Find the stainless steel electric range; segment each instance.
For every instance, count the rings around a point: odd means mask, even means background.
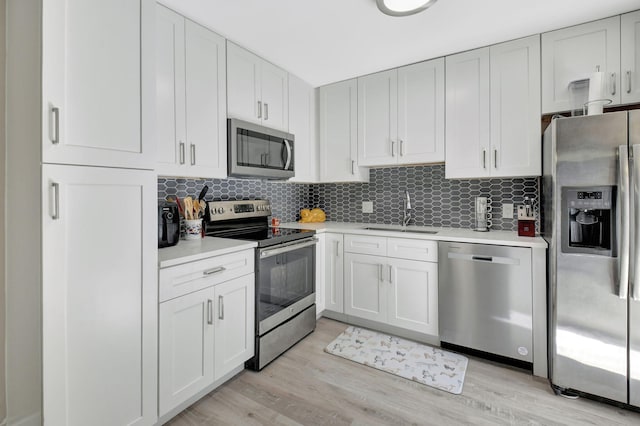
[[[236,201],[208,201],[205,216],[205,232],[207,236],[256,241],[258,245],[255,258],[256,310],[255,356],[245,366],[254,370],[260,370],[269,363],[315,329],[316,316],[315,297],[315,258],[316,244],[315,231],[275,228],[268,226],[271,209],[269,200],[240,200]]]

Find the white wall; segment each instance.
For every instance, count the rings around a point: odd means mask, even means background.
[[[5,259],[6,313],[6,346],[7,424],[12,425],[41,425],[42,364],[41,359],[41,241],[40,182],[41,98],[41,0],[2,0],[7,3],[6,14],[6,101],[6,184],[5,205],[10,207],[5,212],[7,226],[4,233],[7,246]]]
[[[0,106],[0,200],[3,201],[0,210],[0,321],[0,423],[6,416],[6,391],[5,368],[5,269],[4,265],[5,245],[5,213],[6,203],[4,202],[5,192],[5,86],[5,60],[6,0],[0,0]]]

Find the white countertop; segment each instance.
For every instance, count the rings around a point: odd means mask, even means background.
[[[162,248],[158,249],[158,262],[159,268],[164,268],[199,260],[211,257],[257,247],[257,242],[211,237],[206,237],[202,239],[190,241],[186,240],[180,240],[176,246]]]
[[[541,237],[519,237],[516,231],[499,231],[477,232],[469,229],[413,226],[406,226],[406,232],[398,232],[393,229],[401,229],[401,226],[364,223],[326,222],[320,223],[304,223],[290,222],[279,225],[283,228],[306,229],[312,229],[319,233],[329,232],[340,233],[348,233],[366,235],[374,235],[390,237],[396,237],[442,241],[449,241],[486,244],[547,249],[547,242]],[[427,230],[438,231],[434,234],[427,234],[409,231],[413,230]],[[389,230],[365,230],[366,227],[372,227],[389,228]]]

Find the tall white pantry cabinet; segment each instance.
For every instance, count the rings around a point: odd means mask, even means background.
[[[155,240],[156,196],[155,158],[152,151],[155,83],[154,76],[154,0],[7,0],[7,348],[7,424],[34,425],[151,425],[157,420],[157,252]]]

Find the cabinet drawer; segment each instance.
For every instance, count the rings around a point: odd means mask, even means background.
[[[254,272],[254,250],[245,250],[243,251],[213,257],[160,270],[159,275],[159,301],[162,302],[189,293]]]
[[[438,260],[438,246],[436,241],[419,240],[415,239],[393,238],[387,238],[387,256],[397,258],[422,261],[437,262]]]
[[[387,252],[387,237],[382,237],[359,235],[352,235],[348,234],[344,236],[344,251],[347,252],[363,254],[378,255],[386,256]]]

